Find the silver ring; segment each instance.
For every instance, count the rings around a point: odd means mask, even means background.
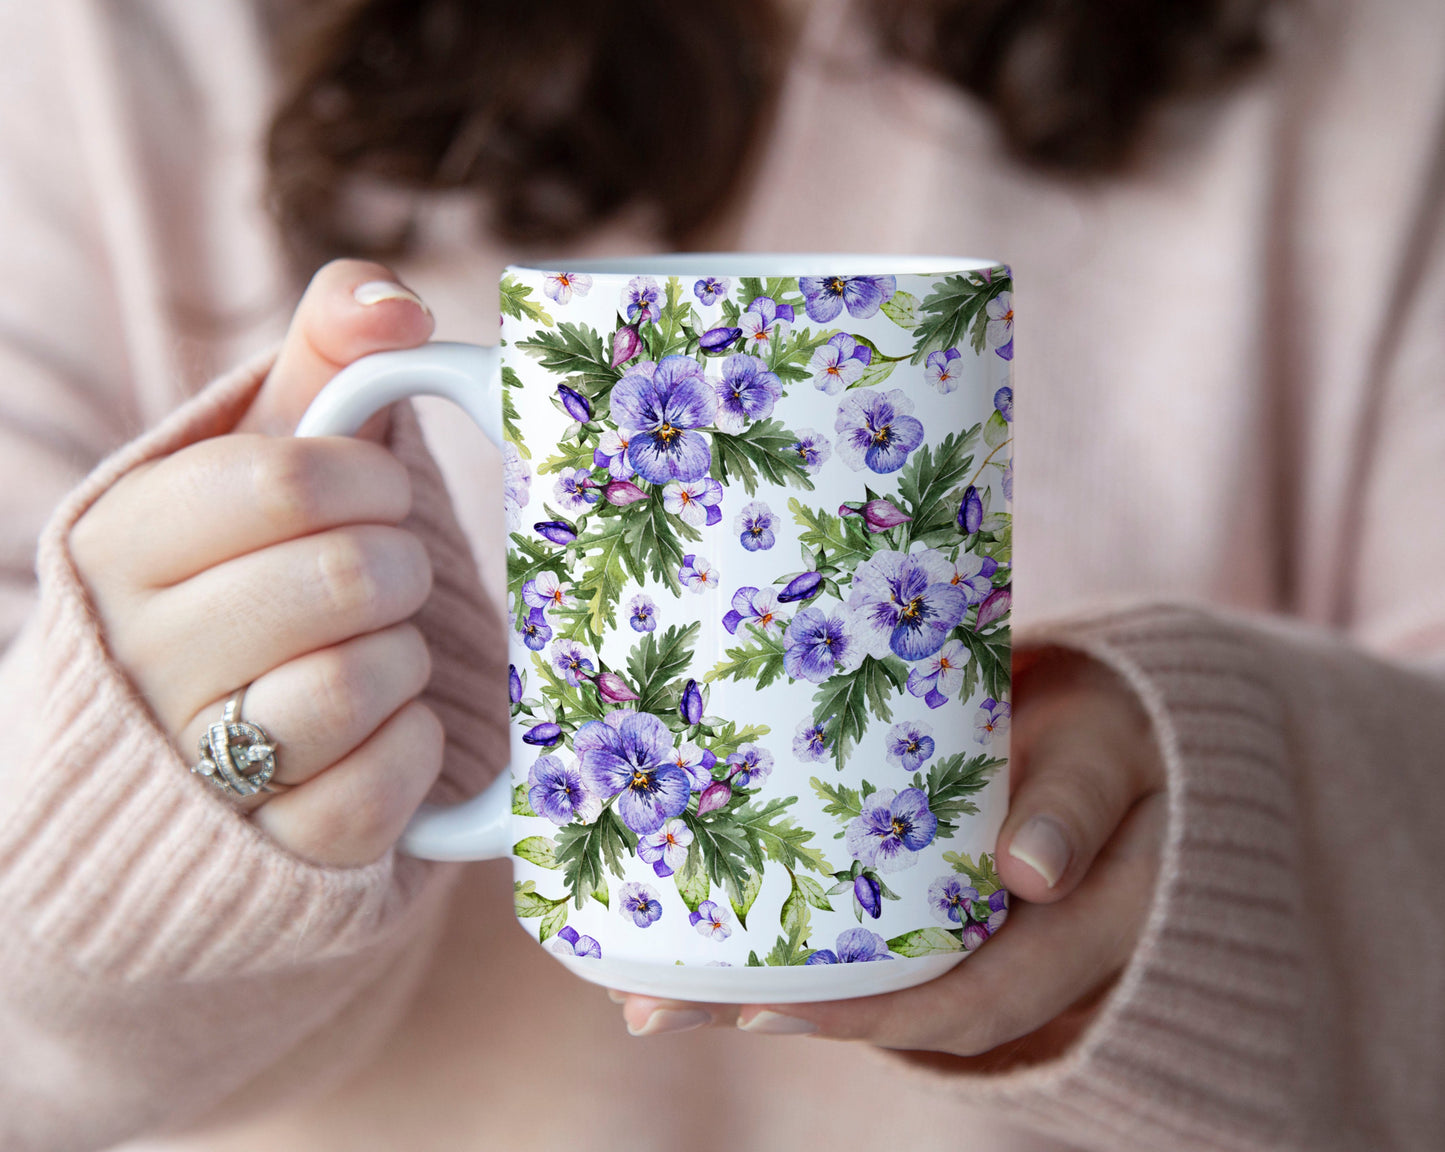
[[[276,743],[260,726],[239,719],[240,706],[246,691],[244,687],[235,691],[226,702],[221,720],[211,724],[199,742],[200,759],[190,770],[209,781],[222,792],[230,796],[247,797],[263,792],[276,794],[290,786],[271,782],[276,770]]]

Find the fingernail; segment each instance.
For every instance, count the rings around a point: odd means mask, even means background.
[[[613,989],[608,989],[606,993],[607,997],[612,1003],[620,1005],[626,1002],[627,996],[625,994]]]
[[[746,1022],[739,1019],[737,1027],[746,1032],[758,1034],[787,1035],[805,1035],[817,1033],[817,1025],[805,1020],[766,1010],[759,1012]]]
[[[658,1009],[653,1011],[641,1028],[634,1028],[628,1024],[628,1032],[635,1037],[642,1037],[693,1030],[710,1022],[711,1014],[700,1009],[686,1010]]]
[[[1045,815],[1036,815],[1028,820],[1013,837],[1008,850],[1009,855],[1032,867],[1045,881],[1049,888],[1053,888],[1067,869],[1073,852],[1062,826],[1055,820]]]
[[[427,315],[431,315],[430,310],[423,300],[412,291],[397,283],[389,281],[371,281],[359,285],[353,292],[354,299],[363,306],[369,306],[388,300],[403,300],[412,302],[422,309]]]

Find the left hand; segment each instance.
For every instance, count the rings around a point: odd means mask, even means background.
[[[1076,653],[1053,649],[1016,655],[1012,725],[1010,810],[999,836],[995,867],[1013,898],[1008,922],[978,952],[937,980],[896,992],[852,1000],[780,1005],[698,1005],[616,993],[631,1034],[645,1036],[715,1024],[733,1024],[747,1032],[862,1040],[887,1048],[946,1053],[980,1067],[1044,1060],[1061,1052],[1078,1035],[1136,947],[1154,887],[1165,821],[1165,774],[1148,719],[1134,693],[1109,668]]]

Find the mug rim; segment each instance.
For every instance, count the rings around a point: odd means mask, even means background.
[[[643,275],[670,276],[716,275],[734,277],[783,277],[841,275],[932,275],[973,272],[1008,267],[1003,261],[970,257],[891,254],[804,252],[782,253],[758,252],[696,252],[688,253],[660,253],[564,261],[530,261],[508,264],[507,271],[541,273],[564,272],[627,277]]]

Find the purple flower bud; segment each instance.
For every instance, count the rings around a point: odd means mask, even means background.
[[[543,722],[534,726],[522,735],[523,742],[535,746],[550,747],[561,741],[562,731],[558,724],[551,722]]]
[[[977,532],[980,528],[982,522],[983,512],[982,502],[976,486],[969,486],[965,491],[957,515],[957,524],[960,530],[969,534]]]
[[[1005,889],[999,888],[989,895],[987,902],[991,911],[995,912],[1007,909],[1008,905],[1008,894]]]
[[[534,523],[534,530],[543,537],[556,544],[565,546],[576,540],[578,534],[575,526],[566,521],[558,520]]]
[[[714,782],[701,793],[698,806],[698,816],[722,807],[731,799],[732,791],[730,785],[725,782]]]
[[[689,679],[685,685],[679,705],[679,714],[684,723],[691,726],[700,723],[703,714],[704,704],[701,691],[696,679]]]
[[[1006,422],[1012,422],[1013,414],[1013,393],[1011,387],[1005,386],[997,390],[994,397],[994,405],[996,409]]]
[[[699,340],[700,349],[704,352],[718,352],[728,347],[742,335],[742,328],[724,326],[711,329],[704,333]]]
[[[582,423],[586,423],[591,419],[592,411],[590,403],[585,396],[564,384],[559,384],[556,390],[564,408],[576,420]]]
[[[636,325],[628,325],[618,330],[613,337],[611,353],[611,367],[616,368],[636,356],[641,347],[641,341]]]
[[[963,926],[962,933],[962,943],[965,951],[973,951],[988,939],[990,934],[986,926],[975,922],[971,921]]]
[[[790,581],[778,596],[779,602],[788,603],[805,600],[817,594],[823,582],[823,578],[821,574],[815,571],[802,573]]]
[[[854,896],[864,911],[873,919],[879,918],[881,914],[881,887],[880,882],[864,873],[860,873],[854,880]]]
[[[620,676],[612,672],[603,672],[594,678],[594,682],[603,700],[610,703],[622,703],[638,700],[639,696],[634,692]]]
[[[879,498],[868,502],[863,506],[862,514],[871,533],[883,532],[912,519],[889,501]]]
[[[512,704],[520,704],[524,690],[524,682],[520,673],[514,664],[509,664],[509,699]]]
[[[1011,585],[1006,585],[992,591],[980,605],[977,620],[975,624],[975,631],[979,631],[988,624],[1000,618],[1008,612],[1011,606]]]
[[[604,494],[608,503],[619,506],[625,506],[639,501],[648,499],[648,494],[629,481],[612,481],[607,485]]]

